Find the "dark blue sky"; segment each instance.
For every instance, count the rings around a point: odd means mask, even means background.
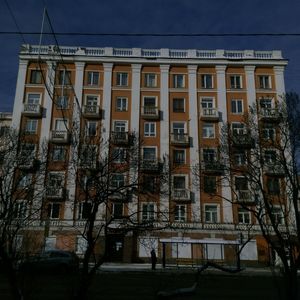
[[[300,0],[149,0],[59,0],[7,0],[22,31],[40,31],[44,3],[46,3],[54,30],[58,32],[148,33],[276,33],[300,33]],[[229,49],[282,50],[285,58],[289,59],[289,65],[286,72],[286,90],[300,93],[300,37],[195,37],[124,37],[96,36],[92,37],[72,36],[59,36],[58,40],[61,45],[101,47],[105,46],[120,47],[209,49]],[[18,64],[18,53],[20,46],[23,42],[19,35],[0,35],[0,111],[11,111],[13,105]],[[4,0],[0,0],[0,31],[16,31],[17,29]],[[39,37],[25,35],[26,43],[38,44]],[[46,37],[42,43],[46,44],[55,44],[53,37]]]

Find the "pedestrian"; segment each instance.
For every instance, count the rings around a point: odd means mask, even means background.
[[[155,270],[156,269],[156,265],[157,259],[156,254],[154,249],[152,249],[151,252],[151,256],[152,270]]]

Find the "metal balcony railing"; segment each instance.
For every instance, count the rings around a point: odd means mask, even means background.
[[[141,114],[143,118],[148,119],[158,119],[159,117],[159,111],[157,107],[151,106],[144,106],[143,105]]]
[[[40,104],[31,104],[25,103],[24,106],[23,110],[23,114],[29,116],[41,116],[42,114],[42,108]]]
[[[188,189],[173,189],[172,194],[172,196],[173,200],[188,201],[192,200],[191,199],[190,192]]]
[[[171,143],[174,145],[178,145],[189,146],[190,142],[190,138],[188,134],[184,133],[181,134],[177,133],[171,133]]]
[[[69,135],[68,131],[54,130],[52,130],[51,133],[51,141],[57,143],[68,143],[69,141]]]
[[[83,110],[82,112],[85,117],[96,118],[100,118],[101,116],[101,111],[99,106],[95,105],[85,105],[83,106]]]
[[[201,113],[201,119],[204,120],[218,121],[219,119],[219,114],[217,110],[218,109],[212,108],[202,108]]]

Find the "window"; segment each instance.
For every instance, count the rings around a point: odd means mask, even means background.
[[[57,219],[59,218],[60,208],[60,204],[58,203],[52,203],[48,204],[48,209],[47,213],[48,211],[47,217],[51,219]]]
[[[127,105],[127,98],[123,97],[117,97],[116,100],[116,111],[126,111],[128,110]]]
[[[173,163],[178,165],[182,165],[185,164],[185,150],[183,149],[174,149],[173,152]]]
[[[208,89],[214,88],[213,87],[213,78],[212,74],[202,74],[201,77],[201,88]]]
[[[41,84],[42,82],[42,71],[40,70],[32,70],[30,76],[30,83],[33,84]]]
[[[68,96],[59,96],[56,101],[56,105],[58,109],[66,109],[68,108],[69,98]]]
[[[64,119],[56,119],[55,122],[55,131],[67,131],[68,125],[68,120]]]
[[[215,193],[217,189],[216,186],[216,177],[214,176],[204,176],[203,181],[204,179],[204,192],[209,193]]]
[[[264,155],[264,162],[267,164],[272,164],[272,165],[276,164],[277,160],[277,155],[275,150],[265,150]]]
[[[76,248],[75,250],[76,254],[84,254],[87,248],[88,244],[88,243],[85,237],[81,236],[77,236],[76,239]]]
[[[49,173],[48,178],[48,187],[50,188],[59,189],[63,187],[64,185],[64,173],[52,172],[53,173]]]
[[[94,95],[87,95],[86,98],[86,105],[89,106],[93,107],[98,105],[98,96]]]
[[[242,123],[233,123],[231,124],[232,130],[233,135],[243,135],[245,132],[245,125]]]
[[[215,129],[214,124],[208,123],[203,123],[202,133],[202,137],[205,138],[214,138],[215,136]]]
[[[269,124],[264,124],[262,130],[262,138],[266,140],[270,140],[273,141],[275,140],[276,132],[274,126],[275,125]]]
[[[205,205],[205,222],[208,223],[218,223],[218,209],[217,205]]]
[[[210,109],[214,108],[214,99],[212,98],[202,98],[201,101],[201,108],[204,109]]]
[[[248,190],[248,181],[246,177],[235,177],[235,190],[238,191],[244,191]]]
[[[261,100],[260,98],[259,105],[260,103],[260,108],[265,109],[271,109],[273,105],[273,103],[272,105],[273,101],[272,98],[262,98]]]
[[[97,134],[97,121],[88,121],[86,124],[86,136],[96,136]]]
[[[273,208],[272,206],[271,216],[269,217],[272,217],[276,225],[277,224],[282,224],[280,225],[284,224],[284,216],[282,208],[278,206],[274,206]]]
[[[183,74],[173,74],[173,87],[176,88],[184,88],[185,86],[185,81],[184,83],[185,77]]]
[[[27,215],[27,201],[23,200],[17,200],[14,204],[14,209],[13,214],[14,218],[19,219],[25,219]]]
[[[250,224],[250,213],[247,209],[241,208],[239,208],[238,211],[238,222],[241,224]]]
[[[143,98],[144,106],[145,107],[151,108],[155,108],[156,106],[156,97],[150,96],[145,97]]]
[[[128,73],[117,73],[117,86],[128,86]]]
[[[112,151],[112,158],[113,162],[118,163],[122,163],[126,162],[127,156],[127,152],[125,148],[113,148]]]
[[[159,184],[157,178],[154,176],[148,175],[146,175],[142,177],[142,188],[144,192],[155,193],[157,192],[159,188]]]
[[[52,160],[55,161],[65,161],[66,159],[66,147],[62,146],[54,146],[52,150]]]
[[[112,206],[112,214],[114,218],[122,218],[123,216],[123,203],[113,203]]]
[[[127,127],[127,122],[125,121],[115,121],[114,124],[114,131],[117,132],[125,132]]]
[[[90,215],[92,207],[92,203],[88,202],[81,202],[80,204],[79,202],[78,219],[88,219]]]
[[[242,84],[241,77],[240,75],[231,75],[230,78],[230,88],[233,89],[240,89],[242,88]]]
[[[177,122],[175,122],[172,124],[173,128],[173,134],[176,136],[181,136],[185,134],[185,123],[179,122],[181,123]]]
[[[143,160],[152,160],[150,161],[156,160],[156,148],[152,147],[145,147],[141,150],[143,150]]]
[[[64,70],[60,70],[58,76],[58,84],[61,85],[70,85],[71,83],[71,71]]]
[[[185,99],[183,98],[173,98],[173,112],[178,113],[183,113],[185,110]]]
[[[268,193],[271,195],[279,195],[280,193],[280,183],[279,178],[273,178],[271,177],[267,179],[267,185]]]
[[[234,152],[233,155],[233,162],[235,166],[244,166],[246,163],[246,152],[244,151],[237,151],[239,152]]]
[[[156,135],[156,124],[153,122],[145,122],[144,125],[144,136],[147,137],[155,137]]]
[[[186,222],[186,206],[184,205],[176,205],[175,208],[174,214],[174,218],[176,222]]]
[[[145,83],[145,87],[155,87],[157,86],[156,79],[156,74],[152,73],[146,73],[144,76]]]
[[[184,176],[173,176],[173,186],[174,190],[182,190],[186,188],[186,177]]]
[[[260,75],[259,78],[259,88],[262,89],[270,89],[271,87],[271,83],[270,76],[266,75]]]
[[[98,85],[99,83],[99,72],[89,71],[87,73],[87,84],[90,85]]]
[[[116,188],[120,188],[124,186],[125,182],[125,178],[124,174],[113,174],[111,180],[111,185],[112,187],[118,189]]]
[[[97,149],[98,151],[97,145],[83,145],[80,156],[81,164],[81,166],[90,168],[89,167],[93,168],[96,167],[97,155]]]
[[[32,174],[28,173],[23,173],[23,175],[22,173],[18,182],[18,187],[22,189],[26,189],[27,187],[27,190],[30,186],[32,182]]]
[[[242,114],[243,112],[243,100],[239,99],[232,99],[231,102],[231,112],[234,114]]]
[[[25,143],[27,144],[22,144],[21,147],[19,159],[19,163],[22,164],[32,163],[32,161],[35,157],[36,151],[36,145],[34,144]]]
[[[27,104],[37,105],[40,104],[40,96],[42,95],[34,93],[30,93],[28,94],[27,95]]]
[[[143,203],[142,206],[142,221],[152,221],[154,220],[154,216],[155,212],[154,209],[154,204],[152,203]]]
[[[203,149],[202,156],[203,154],[203,161],[206,162],[212,162],[216,161],[216,150],[211,148],[206,148],[208,149]]]
[[[37,132],[38,120],[32,119],[27,119],[25,127],[25,133],[28,134],[36,134]]]

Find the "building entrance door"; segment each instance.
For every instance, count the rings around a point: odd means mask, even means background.
[[[122,235],[109,235],[108,237],[107,235],[108,251],[108,260],[112,262],[122,262],[123,260],[123,254],[124,240],[124,236]]]

